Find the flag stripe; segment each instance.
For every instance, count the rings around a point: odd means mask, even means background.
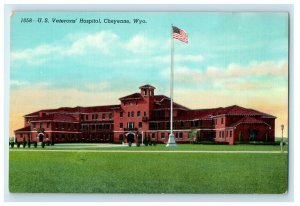
[[[177,39],[185,43],[188,43],[188,35],[184,30],[180,29],[177,27],[173,26],[173,38]]]

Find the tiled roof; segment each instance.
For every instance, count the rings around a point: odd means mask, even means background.
[[[22,128],[14,131],[17,132],[26,132],[29,131],[27,132],[31,131],[31,130],[30,126],[29,126]]]
[[[171,102],[170,98],[162,98],[160,102],[156,102],[155,107],[155,109],[169,109],[170,107],[170,100]],[[175,102],[173,102],[173,109],[179,109],[190,110],[190,109],[179,104]]]
[[[157,102],[159,102],[165,98],[167,99],[171,99],[170,98],[164,95],[155,95],[154,97],[154,101]]]
[[[108,105],[104,106],[99,106],[81,107],[80,106],[74,107],[63,107],[55,109],[46,109],[42,110],[32,113],[25,115],[25,117],[28,116],[38,116],[39,112],[51,114],[60,113],[86,113],[103,112],[109,112],[113,110],[115,108],[120,107],[120,105]]]
[[[268,114],[257,111],[258,110],[250,109],[246,108],[235,105],[231,105],[233,106],[226,107],[222,108],[224,107],[216,108],[215,110],[212,114],[213,116],[220,115],[224,115],[222,114],[229,115],[243,115],[258,116],[262,116],[275,118],[277,117]]]
[[[238,126],[240,124],[265,124],[269,126],[271,126],[267,124],[267,123],[261,120],[259,120],[253,117],[247,116],[244,117],[231,125],[229,126],[231,127]]]
[[[140,86],[139,89],[146,88],[150,88],[155,89],[155,87],[149,84],[145,84],[147,85]]]
[[[140,93],[135,93],[119,98],[119,100],[132,99],[142,99],[142,97]]]
[[[76,122],[77,120],[72,115],[66,114],[55,113],[47,115],[46,115],[32,119],[32,121],[44,121],[48,120],[57,121],[72,122]]]

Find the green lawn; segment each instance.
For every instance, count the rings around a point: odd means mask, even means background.
[[[287,154],[239,154],[193,153],[116,153],[110,152],[106,153],[84,152],[49,152],[45,151],[37,152],[28,151],[20,152],[10,151],[9,156],[9,188],[11,192],[41,192],[46,193],[50,192],[79,193],[283,193],[287,191],[288,161]],[[195,149],[190,145],[189,149]],[[152,147],[151,149],[160,147],[161,146]],[[131,149],[142,149],[132,147]],[[145,147],[143,149],[148,149],[151,147]],[[181,146],[177,148],[183,148],[183,144]]]
[[[134,146],[130,147],[126,146],[122,147],[115,147],[121,145],[113,145],[110,148],[108,143],[107,147],[103,147],[99,144],[87,143],[72,143],[70,144],[57,144],[53,146],[46,146],[45,148],[41,148],[41,146],[36,147],[35,149],[32,145],[31,148],[25,148],[27,150],[34,150],[38,149],[49,150],[102,150],[116,150],[145,151],[154,150],[158,151],[173,150],[177,151],[186,150],[191,151],[189,150],[196,151],[280,151],[280,145],[249,145],[245,144],[237,145],[213,145],[191,144],[180,144],[176,147],[170,147],[166,148],[166,145],[162,144],[158,144],[155,146],[144,146],[138,147]],[[287,146],[285,145],[283,150],[287,151]],[[14,149],[22,150],[23,148],[16,148],[16,145]]]

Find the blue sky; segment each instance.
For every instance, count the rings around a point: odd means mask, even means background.
[[[98,105],[114,103],[118,103],[118,97],[137,91],[138,86],[149,83],[155,86],[159,94],[169,95],[170,47],[170,36],[171,24],[183,29],[189,34],[189,45],[187,45],[175,39],[175,81],[174,100],[191,108],[205,108],[237,104],[262,110],[279,117],[279,121],[287,123],[288,52],[288,13],[261,12],[249,13],[192,12],[188,13],[181,12],[163,13],[138,12],[124,13],[100,13],[94,12],[60,13],[16,12],[11,19],[11,102],[16,98],[39,100],[34,103],[24,106],[23,110],[16,108],[11,104],[11,113],[15,118],[23,112],[28,112],[47,107],[86,105]],[[83,18],[88,19],[129,19],[132,24],[97,24],[21,23],[21,18],[36,18],[77,19]],[[133,24],[135,18],[147,20],[145,24]]]

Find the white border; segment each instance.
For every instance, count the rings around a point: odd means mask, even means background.
[[[275,5],[277,4],[267,5],[263,4],[251,5],[247,4],[239,5],[220,4],[216,5],[209,4],[205,5],[179,5],[177,0],[175,5],[139,5],[119,4],[115,5],[111,4],[103,5],[27,5],[5,5],[5,8],[1,7],[1,11],[4,11],[4,39],[5,50],[4,57],[4,75],[0,75],[1,77],[0,82],[5,82],[1,86],[4,96],[4,109],[1,115],[4,114],[4,118],[1,118],[0,122],[1,128],[4,124],[4,138],[1,134],[4,143],[3,146],[4,156],[1,155],[1,160],[4,164],[4,201],[27,202],[53,202],[51,201],[66,202],[70,201],[81,202],[135,202],[151,202],[155,201],[164,202],[199,202],[256,202],[255,205],[259,202],[292,202],[296,203],[296,195],[294,200],[294,180],[298,180],[294,176],[294,169],[293,165],[294,159],[294,147],[297,136],[290,139],[290,148],[289,163],[290,161],[289,175],[290,179],[289,184],[289,193],[285,195],[193,195],[152,195],[100,194],[12,194],[8,192],[8,148],[6,147],[8,144],[8,136],[9,104],[9,44],[10,30],[9,15],[12,10],[33,11],[47,11],[51,10],[56,11],[144,11],[290,11],[290,29],[291,35],[290,52],[290,102],[289,123],[290,127],[289,136],[294,137],[294,124],[297,125],[297,121],[294,122],[295,112],[298,114],[298,109],[294,107],[294,100],[299,106],[298,96],[294,96],[294,88],[298,88],[299,84],[299,73],[293,66],[294,32],[293,28],[294,22],[294,5]],[[284,1],[274,1],[270,3],[284,3]],[[111,3],[121,3],[124,1],[111,1]],[[23,3],[24,1],[19,0],[12,3]],[[193,3],[196,1],[186,1],[184,3]],[[158,4],[162,1],[150,1]],[[30,1],[30,3],[39,3],[39,1]],[[3,45],[3,38],[1,38],[0,45]],[[222,1],[213,1],[217,3],[225,3]],[[60,3],[57,0],[51,2]],[[206,2],[211,4],[212,0]],[[128,3],[137,3],[134,1]],[[10,3],[11,2],[5,1],[5,3]],[[257,0],[255,3],[261,2]]]

